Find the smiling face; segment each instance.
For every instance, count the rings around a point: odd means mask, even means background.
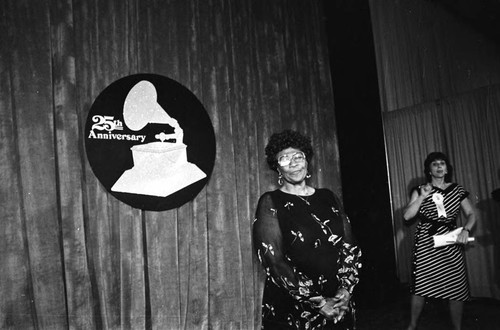
[[[450,163],[449,159],[444,153],[440,152],[431,152],[426,158],[424,162],[424,171],[427,181],[430,182],[434,179],[441,178],[446,182],[451,182],[452,178],[453,171],[453,167]]]
[[[302,182],[306,179],[308,163],[304,154],[300,149],[292,148],[291,147],[281,151],[275,156],[278,161],[278,170],[282,175],[284,181],[290,184],[297,184]]]
[[[433,178],[443,178],[443,180],[445,176],[448,172],[447,169],[447,165],[445,160],[437,159],[431,162],[429,167],[430,173]]]

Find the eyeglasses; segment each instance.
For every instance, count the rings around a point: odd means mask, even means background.
[[[297,153],[281,155],[278,159],[278,164],[283,167],[291,164],[292,160],[297,163],[302,163],[304,162],[306,158],[304,153],[302,152],[295,152]]]

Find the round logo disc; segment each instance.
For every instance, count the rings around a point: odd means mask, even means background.
[[[100,93],[90,109],[85,126],[85,142],[87,158],[95,175],[108,192],[121,201],[135,208],[144,210],[161,211],[178,207],[193,199],[205,185],[213,169],[215,158],[215,134],[210,118],[200,101],[188,89],[172,79],[154,74],[137,74],[122,78],[112,83]]]

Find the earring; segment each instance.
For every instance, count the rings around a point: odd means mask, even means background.
[[[281,173],[279,173],[278,179],[278,183],[280,186],[283,185],[283,177]]]
[[[306,175],[307,180],[308,179],[311,178],[312,175],[308,172]]]

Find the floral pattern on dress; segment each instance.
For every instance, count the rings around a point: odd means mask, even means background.
[[[271,329],[271,324],[285,324],[296,329],[351,329],[353,322],[344,321],[336,325],[329,321],[308,301],[314,296],[333,297],[338,289],[343,288],[352,293],[359,280],[359,275],[361,252],[352,237],[349,220],[342,210],[337,198],[332,192],[326,189],[316,189],[315,193],[309,200],[279,191],[264,194],[259,201],[254,227],[254,241],[258,257],[266,272],[266,281],[262,307],[263,325],[268,324]],[[349,317],[353,319],[354,308]]]

